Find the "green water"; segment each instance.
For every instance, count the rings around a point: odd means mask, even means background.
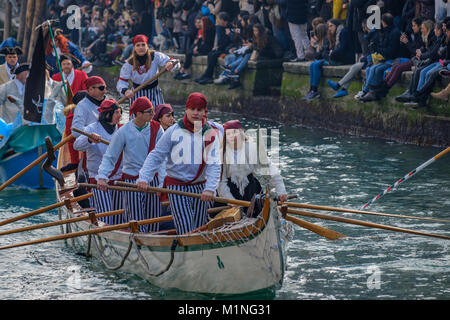
[[[329,241],[307,230],[294,226],[294,236],[287,249],[287,267],[282,286],[251,295],[240,296],[241,299],[450,299],[450,241],[340,223],[304,218],[312,223],[346,234],[348,238],[337,241]],[[388,186],[444,149],[419,147],[374,139],[350,137],[320,130],[287,127],[271,122],[246,119],[241,116],[209,111],[210,119],[221,122],[237,118],[248,128],[261,127],[280,130],[280,165],[288,192],[299,196],[295,201],[308,203],[357,209]],[[120,272],[107,271],[98,260],[76,254],[69,243],[60,241],[13,249],[0,252],[0,299],[158,299],[211,299],[211,296],[157,288],[135,276]],[[373,211],[418,216],[450,219],[450,155],[446,155],[373,204],[369,209]],[[55,202],[54,192],[8,188],[0,193],[0,220],[8,218]],[[352,214],[338,214],[344,217],[428,232],[450,235],[450,224],[434,222]],[[59,234],[59,226],[54,228],[0,237],[0,246]],[[4,230],[57,219],[57,212],[50,212],[0,228]],[[182,110],[176,109],[176,118],[180,117]]]

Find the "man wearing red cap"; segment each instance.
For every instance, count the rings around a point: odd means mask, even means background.
[[[207,108],[207,99],[200,93],[192,93],[187,100],[184,118],[167,129],[157,146],[148,156],[142,168],[139,172],[138,187],[146,191],[149,182],[160,167],[167,161],[166,169],[167,173],[164,184],[169,189],[202,194],[200,199],[169,194],[170,204],[175,226],[178,234],[183,234],[191,231],[205,224],[207,219],[206,215],[209,203],[215,193],[219,181],[221,168],[220,163],[220,145],[215,132],[206,122],[205,115]]]
[[[129,84],[129,80],[131,80],[133,84],[133,88],[136,88],[157,74],[159,67],[163,67],[172,72],[178,70],[180,66],[178,63],[175,67],[170,57],[163,53],[155,51],[149,49],[148,44],[148,38],[144,35],[136,35],[133,39],[133,51],[131,56],[122,67],[117,85],[117,90],[122,96],[124,95],[129,98],[131,103],[138,97],[147,96],[154,106],[165,103],[160,87],[158,85],[158,81],[157,79],[133,95],[133,90],[128,88]]]
[[[97,121],[99,113],[98,109],[105,98],[106,90],[106,84],[104,80],[100,77],[96,76],[92,76],[85,80],[85,86],[87,90],[87,96],[78,103],[75,109],[71,128],[77,128],[81,130],[84,130],[86,126]],[[63,168],[62,167],[62,171],[67,171],[72,170],[77,168],[78,164],[76,163],[71,163]],[[72,130],[72,134],[76,139],[80,134]]]
[[[107,145],[100,142],[101,138],[110,142],[114,134],[118,130],[122,113],[121,109],[114,99],[105,99],[98,108],[99,116],[99,120],[89,125],[84,130],[93,136],[89,137],[81,134],[76,140],[74,144],[75,149],[86,153],[87,157],[87,167],[89,178],[89,183],[96,184],[97,182],[95,178],[97,176],[99,167],[103,157],[107,149]],[[96,213],[106,212],[123,208],[122,193],[116,190],[109,190],[103,191],[96,188],[92,189],[93,195],[93,201],[92,205],[96,208]],[[120,180],[122,174],[122,162],[120,156],[113,170],[108,177],[112,185],[115,180]],[[125,223],[127,220],[124,215],[115,215],[100,219],[108,224],[116,224]]]
[[[221,180],[217,191],[219,196],[231,199],[250,201],[255,194],[259,194],[262,189],[261,185],[255,175],[257,174],[266,177],[270,177],[270,185],[275,188],[278,194],[280,201],[287,201],[287,195],[283,180],[278,169],[269,161],[265,149],[258,149],[264,147],[251,143],[245,134],[242,126],[239,120],[231,120],[223,124],[225,134],[223,162]],[[258,155],[261,157],[259,160]]]
[[[64,79],[64,81],[68,82],[70,86],[73,95],[80,91],[86,90],[85,82],[88,78],[87,74],[83,71],[74,69],[74,60],[79,62],[76,58],[67,54],[61,54],[60,59],[61,67]],[[73,146],[74,141],[68,142],[68,146],[70,157],[70,162],[73,166],[78,165],[79,161],[79,152],[75,150]],[[65,128],[65,132],[66,136],[71,135],[71,130],[73,118],[74,115],[72,109],[66,117]],[[64,94],[64,91],[61,84],[57,89],[62,95],[60,94],[59,98],[64,105],[67,103],[67,98]],[[52,80],[59,82],[61,82],[61,73],[56,73],[52,76]]]
[[[106,190],[106,185],[113,170],[121,154],[123,153],[123,158],[122,177],[126,182],[135,183],[141,168],[146,158],[148,153],[152,151],[164,132],[157,121],[152,121],[153,113],[153,105],[147,97],[139,97],[133,103],[130,109],[130,113],[134,116],[133,120],[121,127],[113,137],[104,155],[96,177],[98,186],[103,190]],[[159,198],[156,194],[131,192],[125,192],[125,213],[130,220],[139,220],[159,217],[161,214],[161,203]],[[161,186],[165,175],[165,166],[163,163],[153,174],[151,178],[151,185],[157,187]],[[159,230],[159,224],[153,224],[140,227],[141,232],[151,232]]]

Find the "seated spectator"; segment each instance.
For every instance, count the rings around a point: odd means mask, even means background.
[[[316,30],[317,25],[326,23],[326,19],[325,21],[322,17],[317,17],[313,19],[311,23],[312,27],[312,29],[310,32],[310,39],[314,39],[314,41],[317,41],[317,37],[315,36],[316,32],[315,28]],[[315,48],[314,48],[311,46],[305,50],[305,59],[309,61],[314,61],[315,52]]]
[[[233,54],[226,56],[230,59],[226,59],[225,70],[219,78],[223,77],[231,79],[231,84],[228,89],[233,89],[241,86],[240,79],[240,75],[242,71],[246,66],[249,60],[255,61],[259,60],[281,58],[283,54],[281,46],[273,36],[268,33],[265,27],[261,24],[257,24],[253,26],[253,38],[252,42],[245,42],[241,48],[237,50],[235,50]],[[217,81],[215,83],[219,84],[221,82]]]
[[[415,109],[427,106],[427,100],[439,76],[450,69],[450,21],[446,26],[445,36],[442,37],[441,45],[438,51],[438,62],[432,63],[421,71],[418,85],[416,90],[413,94],[413,97],[407,105]],[[443,100],[448,99],[448,86],[446,89],[434,96]],[[435,30],[441,27],[442,22],[437,22]]]
[[[422,27],[424,30],[421,34],[427,33],[427,37],[423,36],[424,44],[426,45],[419,50],[417,52],[416,58],[420,60],[418,64],[413,73],[413,75],[407,90],[401,95],[396,97],[395,100],[399,102],[407,103],[412,101],[420,80],[420,76],[421,72],[433,63],[439,61],[439,56],[438,51],[441,46],[443,41],[445,41],[445,37],[443,36],[442,23],[438,23],[434,28],[434,33],[433,30],[433,23],[431,20],[427,20],[422,23]]]
[[[407,50],[409,59],[407,61],[395,64],[393,66],[390,72],[389,72],[384,80],[384,90],[387,92],[397,83],[400,79],[403,72],[411,70],[412,66],[417,66],[419,61],[416,57],[417,50],[418,50],[425,45],[422,39],[421,28],[422,23],[421,18],[414,18],[411,23],[411,28],[412,32],[409,36],[405,33],[402,33],[400,40],[402,46]]]
[[[342,97],[348,95],[348,88],[356,75],[362,70],[366,68],[369,64],[370,56],[377,48],[378,39],[379,35],[378,31],[375,29],[371,31],[367,27],[366,20],[363,20],[362,25],[362,29],[364,33],[364,37],[367,43],[368,50],[368,55],[362,56],[357,63],[353,64],[348,72],[344,76],[342,79],[337,82],[331,80],[327,80],[329,86],[333,88],[335,91],[339,91],[332,97],[337,98]],[[360,91],[354,98],[359,100],[362,95],[364,91]]]
[[[377,100],[382,98],[386,93],[383,87],[383,83],[385,72],[388,69],[392,66],[396,58],[399,58],[401,51],[400,41],[401,33],[399,29],[395,26],[393,14],[388,13],[382,14],[382,27],[379,45],[377,50],[377,54],[372,56],[378,58],[379,62],[374,61],[373,66],[366,73],[366,83],[363,91],[368,92],[358,100],[364,102]]]
[[[337,19],[333,19],[328,22],[328,27],[324,24],[319,24],[316,29],[317,33],[317,42],[313,38],[311,41],[311,45],[316,49],[315,60],[310,66],[310,89],[306,96],[301,99],[309,101],[319,97],[318,87],[320,82],[322,65],[336,65],[349,64],[354,62],[354,54],[351,49],[348,33],[346,28]]]
[[[213,83],[213,78],[214,69],[217,63],[218,58],[223,54],[227,52],[227,49],[231,42],[230,31],[228,27],[229,22],[229,18],[228,14],[224,12],[220,12],[217,18],[216,29],[217,45],[208,55],[207,68],[203,74],[199,77],[194,80],[198,83],[201,84]]]
[[[208,55],[214,45],[215,29],[211,21],[208,17],[201,17],[200,19],[196,19],[196,26],[198,30],[197,36],[191,48],[190,47],[185,56],[185,60],[184,64],[179,73],[176,74],[174,78],[178,80],[181,80],[189,78],[188,70],[189,70],[192,64],[192,56]]]

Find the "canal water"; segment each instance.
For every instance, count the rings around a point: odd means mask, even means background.
[[[450,241],[329,221],[305,218],[309,221],[347,235],[345,239],[331,241],[300,227],[294,226],[293,240],[288,244],[286,272],[281,286],[238,298],[287,300],[318,299],[450,299]],[[358,138],[316,129],[289,127],[273,122],[248,119],[243,116],[209,111],[210,119],[221,122],[239,118],[246,128],[279,129],[279,162],[288,193],[298,195],[297,202],[356,209],[410,171],[440,152],[443,148],[413,146],[371,138]],[[138,277],[118,271],[107,271],[98,260],[76,254],[68,242],[54,242],[0,251],[0,299],[47,299],[51,300],[70,299],[96,300],[101,299],[211,299],[211,296],[181,292],[177,290],[163,290],[151,285]],[[374,203],[369,210],[378,212],[437,218],[450,219],[450,155],[446,155]],[[56,202],[54,191],[8,188],[0,193],[0,221]],[[436,222],[364,215],[328,213],[329,214],[432,233],[450,235],[450,224]],[[59,226],[41,230],[0,237],[0,246],[60,234]],[[57,220],[56,210],[1,227],[2,230]],[[176,108],[176,117],[181,118],[182,109]]]

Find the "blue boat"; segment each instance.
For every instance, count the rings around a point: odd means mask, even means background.
[[[45,139],[48,135],[55,146],[61,139],[61,133],[57,128],[56,124],[34,124],[32,125],[23,125],[13,130],[10,135],[6,136],[0,140],[0,183],[3,183],[15,175],[40,156],[46,152]],[[55,183],[52,177],[42,169],[42,163],[34,167],[18,179],[12,183],[12,185],[36,189],[54,189]],[[56,168],[56,159],[52,165]]]

